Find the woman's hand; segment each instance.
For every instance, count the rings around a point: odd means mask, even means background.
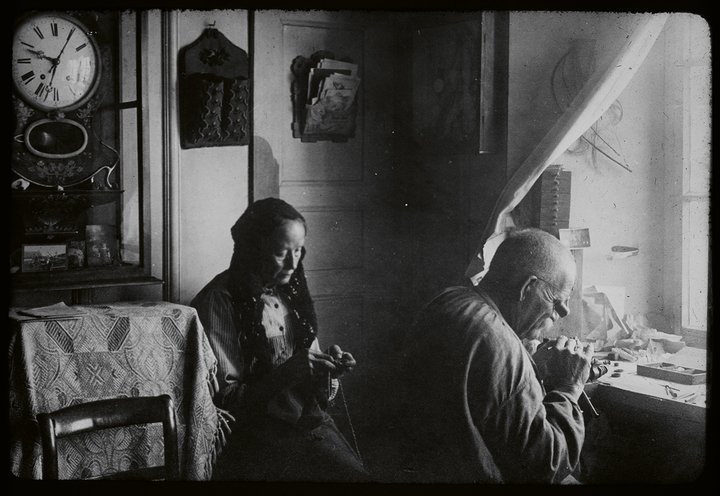
[[[354,357],[348,352],[343,352],[338,345],[331,345],[327,352],[333,359],[336,366],[335,370],[330,372],[333,377],[338,377],[346,372],[350,372],[356,364]]]
[[[301,382],[309,378],[319,377],[329,372],[333,373],[337,368],[333,361],[333,357],[329,354],[311,349],[301,349],[278,368],[278,372],[282,373],[286,380],[293,383]]]

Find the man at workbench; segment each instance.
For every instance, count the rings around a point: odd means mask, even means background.
[[[486,275],[477,286],[446,288],[420,312],[408,336],[402,363],[410,457],[405,473],[414,473],[418,482],[535,482],[558,483],[565,481],[578,465],[585,432],[583,414],[577,403],[589,376],[593,348],[564,337],[542,345],[532,357],[523,341],[538,340],[553,322],[569,313],[567,302],[575,280],[576,270],[572,254],[555,237],[541,230],[527,229],[514,232],[499,246]]]

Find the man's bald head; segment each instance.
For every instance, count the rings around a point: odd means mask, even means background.
[[[512,292],[522,286],[529,276],[535,276],[546,281],[556,288],[571,288],[575,278],[576,270],[574,259],[569,249],[562,244],[557,238],[542,230],[532,228],[511,232],[498,248],[491,262],[488,272],[484,278],[486,284]]]

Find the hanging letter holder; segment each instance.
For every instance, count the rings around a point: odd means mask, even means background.
[[[239,145],[247,145],[249,141],[248,130],[248,113],[249,103],[248,56],[244,50],[234,45],[218,30],[213,27],[207,27],[198,39],[181,50],[179,56],[179,103],[181,142],[182,148],[190,148]]]
[[[298,56],[294,59],[291,68],[294,78],[292,85],[293,117],[293,137],[300,138],[302,142],[313,142],[322,141],[345,142],[355,135],[356,121],[358,105],[357,100],[357,92],[360,80],[356,75],[357,67],[350,59],[335,59],[334,54],[328,51],[317,51],[309,58]]]

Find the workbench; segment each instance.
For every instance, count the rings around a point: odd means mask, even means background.
[[[593,483],[620,482],[684,483],[696,481],[705,471],[707,398],[709,384],[686,385],[638,375],[636,362],[610,361],[608,373],[586,386],[585,390],[599,414],[598,418],[587,418],[586,437],[581,464],[584,482]],[[663,360],[685,367],[707,370],[706,349],[686,348]]]

